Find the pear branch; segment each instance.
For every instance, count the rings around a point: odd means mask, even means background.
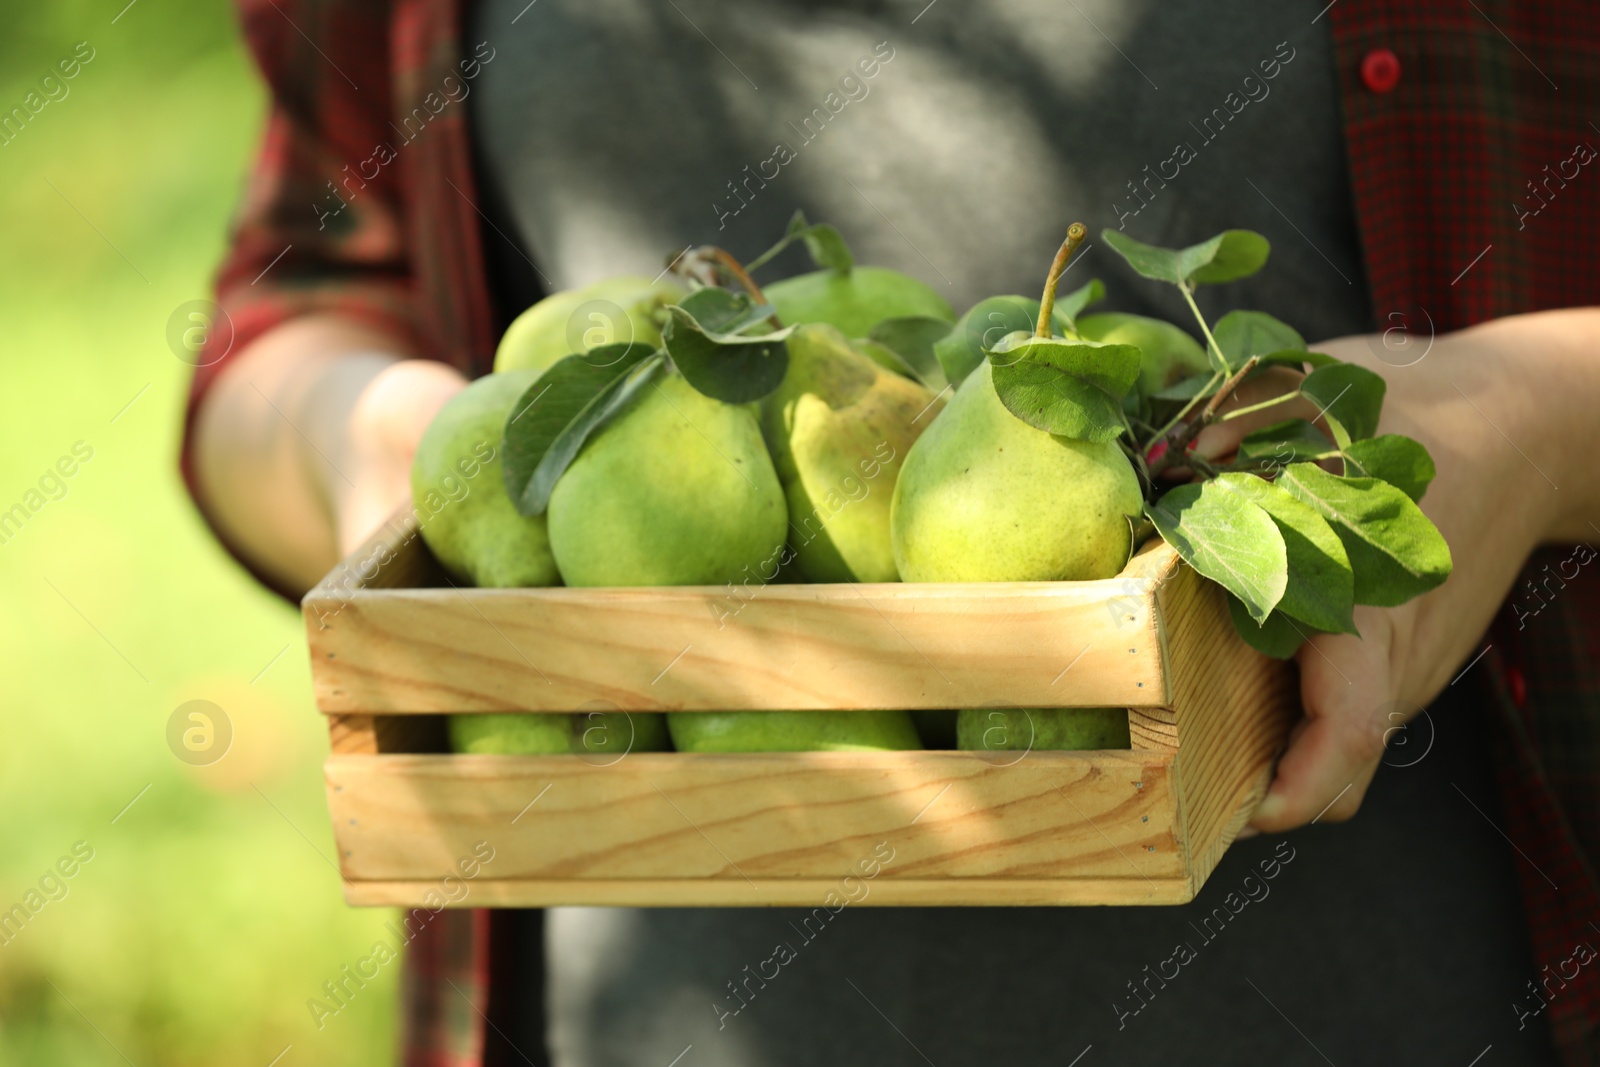
[[[1188,447],[1205,427],[1216,421],[1219,408],[1233,393],[1238,386],[1260,361],[1260,356],[1252,356],[1233,374],[1222,385],[1212,397],[1200,414],[1175,433],[1169,433],[1166,438],[1168,446],[1166,453],[1159,457],[1149,468],[1152,480],[1170,468],[1193,464],[1213,470],[1211,465],[1187,454]]]
[[[1053,335],[1052,318],[1057,288],[1071,257],[1085,238],[1087,231],[1083,224],[1075,222],[1069,226],[1066,237],[1056,255],[1050,269],[1041,302],[1035,335],[1040,338],[1049,338]]]

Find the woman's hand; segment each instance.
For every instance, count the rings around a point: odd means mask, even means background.
[[[1511,317],[1436,339],[1425,356],[1409,366],[1394,366],[1402,359],[1383,347],[1383,336],[1343,338],[1313,347],[1381,374],[1389,384],[1379,432],[1407,434],[1428,447],[1438,472],[1421,505],[1452,547],[1453,573],[1439,589],[1397,608],[1357,607],[1354,618],[1361,636],[1317,634],[1298,653],[1304,718],[1295,726],[1270,789],[1251,821],[1259,831],[1283,831],[1315,820],[1340,821],[1356,813],[1381,757],[1386,736],[1434,698],[1482,646],[1483,635],[1531,551],[1543,541],[1584,539],[1600,512],[1584,446],[1600,400],[1600,311],[1586,309]],[[1212,426],[1199,439],[1202,456],[1226,456],[1246,432],[1285,418],[1320,415],[1308,402],[1297,401]],[[1282,375],[1263,375],[1227,405],[1241,408],[1294,386]]]

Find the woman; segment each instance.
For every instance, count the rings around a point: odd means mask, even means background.
[[[1600,395],[1600,286],[1589,266],[1600,228],[1593,169],[1600,20],[1587,5],[1337,3],[1159,8],[1153,3],[718,3],[396,0],[392,7],[241,0],[246,34],[274,91],[266,139],[218,289],[234,328],[196,374],[184,459],[189,485],[221,537],[260,577],[287,593],[304,590],[405,498],[411,449],[434,411],[469,378],[487,372],[499,329],[540,293],[619,273],[654,273],[665,254],[711,241],[747,258],[771,242],[795,207],[840,225],[860,256],[943,284],[957,308],[990,293],[1033,290],[1068,220],[1176,246],[1240,225],[1274,239],[1268,270],[1211,298],[1280,314],[1332,355],[1380,370],[1390,384],[1382,428],[1426,443],[1440,470],[1422,505],[1452,544],[1456,573],[1441,589],[1400,609],[1358,609],[1362,637],[1318,636],[1299,656],[1305,713],[1252,825],[1265,835],[1353,817],[1401,723],[1413,744],[1376,781],[1366,816],[1349,826],[1236,844],[1196,904],[1180,910],[853,911],[794,971],[747,1003],[723,987],[769,950],[781,913],[557,910],[544,936],[536,915],[451,913],[413,952],[406,984],[407,1063],[539,1062],[547,953],[549,1038],[557,1063],[1045,1060],[1109,1054],[1113,1062],[1241,1062],[1469,1060],[1492,1044],[1496,1063],[1584,1062],[1599,1056],[1600,967],[1589,967],[1600,900],[1591,860],[1600,844],[1600,678],[1594,671],[1600,586],[1561,544],[1600,534],[1600,505],[1582,441]],[[1122,308],[1186,321],[1162,294],[1094,248],[1082,255]],[[1235,888],[1250,901],[1223,930],[1198,925]],[[1182,939],[1197,959],[1152,984]]]

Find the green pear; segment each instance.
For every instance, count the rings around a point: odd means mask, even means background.
[[[577,754],[619,758],[629,752],[662,751],[669,749],[667,730],[662,713],[618,712],[576,713],[512,713],[460,714],[447,716],[451,750],[460,753],[515,755]]]
[[[551,551],[544,517],[526,517],[517,510],[504,485],[500,456],[504,427],[511,408],[540,374],[536,371],[524,370],[480,377],[450,399],[440,410],[421,436],[411,470],[413,499],[422,538],[447,572],[457,579],[481,587],[550,586],[560,581]]]
[[[883,267],[855,266],[847,271],[827,268],[778,281],[764,287],[765,296],[785,325],[822,323],[834,326],[848,337],[866,337],[873,326],[884,319],[915,316],[932,317],[954,322],[956,317],[948,302],[933,288],[910,276]]]
[[[496,352],[494,368],[498,372],[520,369],[544,370],[567,355],[584,352],[604,344],[634,342],[656,346],[662,343],[658,316],[665,305],[678,302],[687,292],[673,280],[626,276],[601,281],[578,289],[560,291],[542,299],[519,315],[505,332]]]
[[[886,370],[853,347],[836,327],[820,324],[800,326],[788,340],[789,364],[784,382],[762,403],[762,431],[787,497],[791,546],[799,572],[811,582],[886,582],[898,580],[890,537],[890,509],[894,485],[909,448],[937,413],[936,397],[923,386]]]
[[[689,712],[669,714],[668,725],[675,748],[681,752],[705,753],[729,752],[870,751],[918,749],[922,747],[909,715],[903,711],[771,711],[767,712]]]
[[[896,486],[890,517],[898,573],[906,582],[1006,581],[1067,581],[1102,579],[1117,575],[1129,557],[1131,534],[1129,519],[1142,513],[1142,496],[1137,474],[1116,444],[1071,440],[1028,426],[1005,408],[994,390],[990,363],[984,361],[966,379],[941,415],[910,449]]]
[[[748,406],[726,404],[701,394],[676,372],[656,376],[588,442],[553,488],[547,512],[551,548],[560,573],[569,586],[721,585],[732,582],[769,580],[779,562],[788,527],[782,487],[763,443],[755,415]]]
[[[957,723],[957,747],[963,750],[990,751],[1020,751],[1129,749],[1131,745],[1127,710],[1122,708],[1008,709],[980,708],[960,710]]]
[[[1147,394],[1156,392],[1189,375],[1206,372],[1210,369],[1204,350],[1187,332],[1165,321],[1127,313],[1101,313],[1077,319],[1077,332],[1083,339],[1105,343],[1131,344],[1141,350],[1141,388]]]

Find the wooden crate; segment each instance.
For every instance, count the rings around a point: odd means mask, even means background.
[[[1177,904],[1192,899],[1262,794],[1297,701],[1291,668],[1253,652],[1233,633],[1222,596],[1158,540],[1144,546],[1117,579],[1080,583],[770,585],[744,588],[552,589],[490,590],[452,586],[408,522],[398,517],[304,598],[317,703],[330,724],[327,792],[349,902],[360,905],[545,906],[549,904],[819,906],[845,875],[875,868],[864,903],[884,905]],[[443,715],[503,711],[648,711],[1106,706],[1129,708],[1132,750],[1016,753],[931,752],[582,756],[476,756],[447,754]]]

